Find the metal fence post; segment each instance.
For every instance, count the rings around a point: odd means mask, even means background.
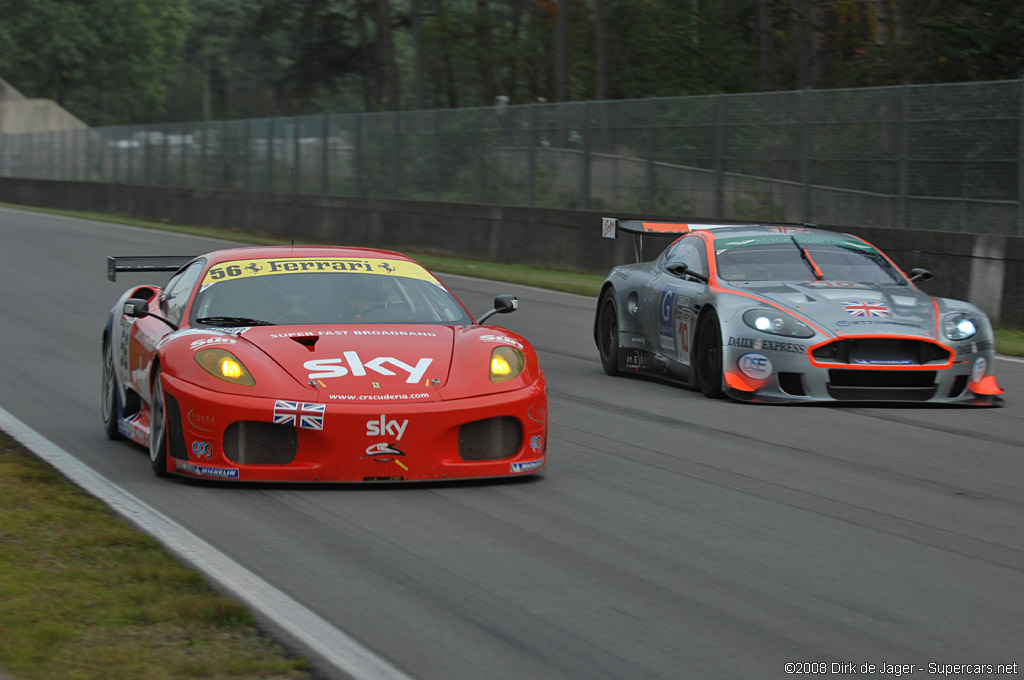
[[[267,123],[266,146],[266,190],[273,193],[275,184],[274,177],[274,118],[270,118]]]
[[[355,142],[355,175],[356,195],[360,197],[365,196],[363,156],[362,119],[365,114],[356,112],[354,122],[354,130],[353,134]]]
[[[1017,224],[1016,232],[1018,236],[1024,236],[1024,76],[1019,82],[1020,93],[1019,98],[1020,104],[1018,114],[1018,132],[1017,137],[1018,147],[1017,170],[1017,197],[1018,201]]]
[[[330,123],[329,114],[325,112],[322,115],[321,123],[322,127],[321,132],[322,147],[321,162],[321,170],[320,193],[326,195],[329,191],[329,139]]]
[[[537,104],[529,106],[528,115],[528,137],[527,160],[527,205],[533,207],[535,203],[536,146],[538,137],[538,133],[537,126],[538,122],[537,109],[542,105]]]
[[[810,141],[810,120],[809,109],[810,89],[805,89],[798,92],[799,128],[799,138],[800,154],[799,158],[801,195],[800,200],[800,221],[804,223],[810,223],[810,180],[809,163]]]
[[[483,131],[484,123],[484,116],[483,107],[477,109],[476,142],[476,160],[475,198],[478,203],[482,203],[484,199],[484,135]]]
[[[649,214],[655,210],[656,175],[655,158],[657,151],[657,136],[655,98],[648,98],[647,119],[647,142],[645,172],[645,209]]]
[[[396,198],[401,198],[401,154],[402,150],[401,137],[401,127],[400,112],[396,110],[393,114],[392,126],[393,134],[392,176],[392,195]]]
[[[911,151],[910,134],[910,85],[904,84],[901,89],[900,114],[900,157],[898,179],[898,226],[902,228],[908,228],[909,214],[909,160]]]
[[[301,182],[301,161],[300,134],[301,120],[298,115],[293,118],[293,170],[292,193],[298,193]]]
[[[582,121],[581,128],[583,149],[582,147],[580,182],[580,207],[585,210],[590,208],[591,182],[591,137],[590,114],[590,101],[585,101],[582,108]]]
[[[713,162],[715,177],[715,217],[720,219],[724,218],[724,148],[725,144],[724,135],[724,95],[718,94],[715,100],[715,115],[716,119],[715,126],[714,158]]]
[[[249,190],[251,185],[251,149],[250,126],[250,119],[247,118],[242,121],[242,153],[243,163],[242,182],[244,190]]]

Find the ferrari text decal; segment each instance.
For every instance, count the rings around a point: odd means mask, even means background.
[[[214,265],[207,272],[202,283],[202,288],[221,281],[260,276],[300,273],[351,273],[401,276],[435,283],[436,279],[418,264],[409,261],[372,258],[276,258],[266,259],[237,260]]]
[[[355,351],[343,352],[344,358],[330,358],[311,360],[304,363],[303,367],[312,372],[307,375],[310,380],[343,377],[350,373],[354,376],[367,376],[366,369],[371,370],[381,375],[392,376],[397,374],[384,366],[388,364],[409,374],[406,383],[416,384],[421,381],[425,372],[432,362],[432,358],[420,358],[414,367],[392,357],[377,357],[364,362]],[[347,361],[348,369],[343,365]]]

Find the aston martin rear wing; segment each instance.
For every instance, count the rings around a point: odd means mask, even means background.
[[[166,256],[107,256],[107,276],[110,281],[116,281],[116,275],[120,272],[175,272],[196,257],[191,255],[170,255]]]
[[[677,237],[695,230],[712,230],[729,227],[760,225],[809,227],[814,225],[803,224],[752,222],[728,223],[688,223],[611,218],[606,217],[602,219],[602,237],[616,239],[619,232],[624,232],[634,235],[634,250],[638,263],[643,260],[643,236],[666,237]]]

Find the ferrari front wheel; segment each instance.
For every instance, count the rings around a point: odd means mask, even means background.
[[[723,379],[723,360],[722,339],[719,322],[717,316],[714,312],[710,312],[702,319],[697,331],[697,381],[702,393],[709,398],[724,398],[724,392],[722,387]]]
[[[103,358],[101,400],[101,412],[105,433],[109,439],[121,439],[118,429],[118,415],[117,408],[118,402],[116,378],[113,359],[112,346],[109,337],[105,337],[103,344]]]
[[[604,371],[611,376],[616,376],[620,374],[618,366],[618,331],[617,308],[613,289],[608,289],[600,299],[597,329],[597,339],[601,363]]]
[[[150,459],[153,470],[157,476],[162,477],[167,476],[167,453],[168,445],[166,407],[159,366],[157,367],[153,379],[151,406],[150,439]]]

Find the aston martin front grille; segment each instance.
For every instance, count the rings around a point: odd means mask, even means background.
[[[461,426],[459,432],[459,454],[462,459],[469,461],[496,460],[510,457],[516,454],[522,442],[522,427],[517,419],[505,416],[475,421]]]
[[[951,358],[951,351],[934,341],[903,338],[875,338],[839,338],[827,344],[815,348],[812,353],[813,357],[820,362],[860,365],[923,365],[947,363]]]
[[[827,388],[830,396],[836,399],[848,401],[926,401],[935,395],[937,388],[935,382],[936,372],[927,370],[875,370],[853,369],[830,369]]]
[[[223,441],[224,454],[229,460],[237,464],[253,465],[263,464],[267,465],[292,463],[297,453],[298,442],[295,428],[291,426],[257,421],[240,421],[232,424],[225,430]]]

